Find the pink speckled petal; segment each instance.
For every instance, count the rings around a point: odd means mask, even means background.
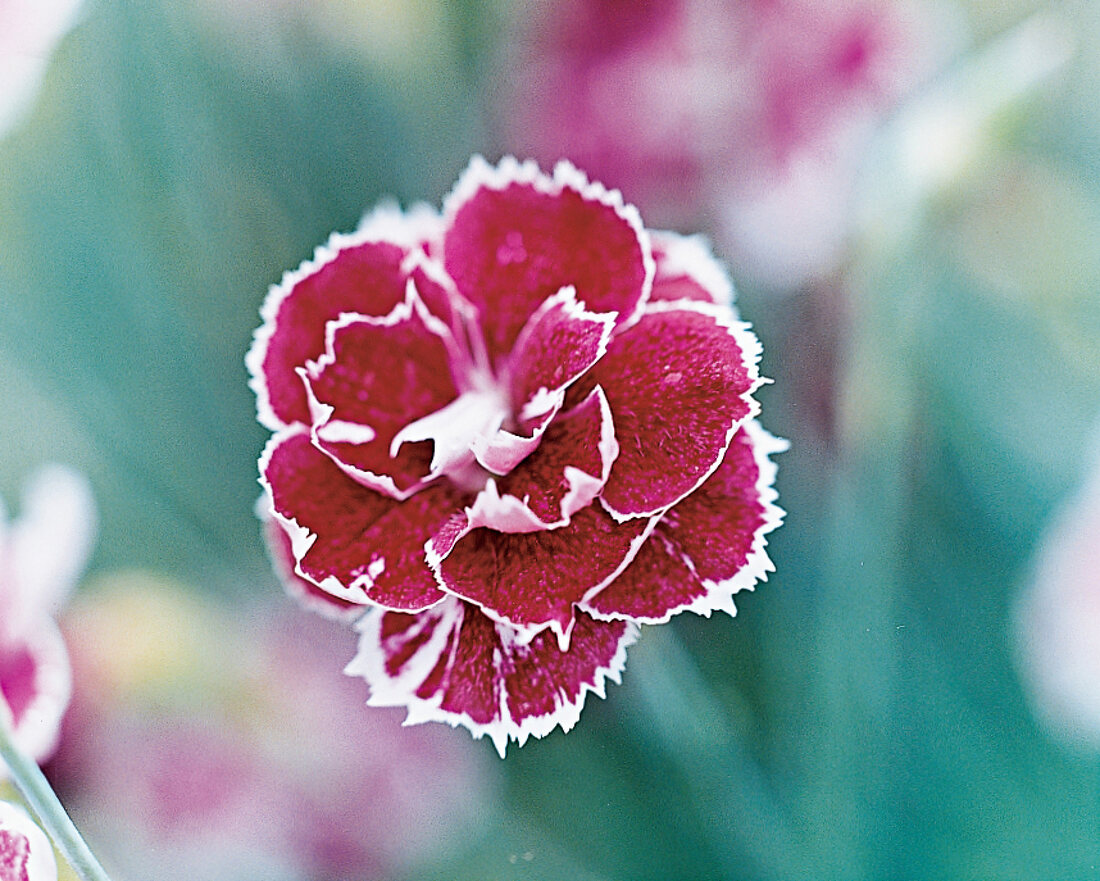
[[[522,744],[530,737],[543,737],[559,726],[567,732],[577,721],[589,691],[604,698],[606,681],[619,682],[627,648],[637,637],[637,628],[627,621],[602,622],[580,612],[567,651],[546,631],[523,643],[514,630],[489,618],[472,605],[450,598],[433,609],[414,615],[372,611],[356,626],[360,633],[359,652],[345,672],[362,677],[371,685],[371,705],[408,707],[407,725],[435,720],[464,726],[478,738],[488,735],[503,758],[509,740]]]
[[[0,801],[0,880],[5,881],[57,881],[57,867],[53,849],[46,835],[23,809],[14,804]]]

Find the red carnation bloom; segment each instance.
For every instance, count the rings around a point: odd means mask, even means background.
[[[784,446],[756,424],[759,343],[732,309],[729,278],[698,239],[645,231],[635,209],[564,162],[550,176],[508,157],[495,168],[475,158],[438,215],[427,210],[375,212],[353,236],[338,236],[270,292],[248,361],[262,422],[275,432],[260,461],[271,544],[291,590],[315,608],[358,620],[360,652],[347,670],[369,681],[372,704],[407,706],[410,721],[443,720],[491,737],[502,755],[507,742],[573,726],[588,690],[603,695],[605,678],[617,680],[639,623],[662,623],[678,612],[734,611],[732,597],[770,572],[764,535],[779,524],[769,455]]]

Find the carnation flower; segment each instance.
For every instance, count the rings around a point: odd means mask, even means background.
[[[53,850],[46,836],[22,808],[8,802],[0,801],[0,881],[57,881],[57,866]]]
[[[670,0],[644,4],[607,0],[568,0],[546,6],[531,20],[508,67],[500,134],[508,146],[547,162],[566,155],[626,193],[661,223],[679,227],[707,221],[741,272],[770,287],[789,287],[823,276],[835,266],[845,244],[856,172],[872,130],[932,65],[940,50],[929,41],[928,13],[903,0]]]
[[[30,758],[39,762],[50,755],[56,744],[60,722],[71,693],[71,676],[65,645],[54,618],[76,582],[88,554],[94,529],[94,506],[85,479],[58,465],[40,470],[27,489],[19,519],[8,525],[0,506],[0,699],[11,716],[13,743]],[[6,767],[0,761],[0,780],[6,775]]]
[[[271,544],[294,594],[340,617],[356,617],[361,647],[348,670],[371,684],[370,704],[407,706],[410,722],[441,720],[490,736],[503,756],[506,744],[574,725],[588,692],[603,696],[606,679],[617,681],[639,624],[665,622],[679,612],[735,611],[732,597],[770,572],[764,536],[780,522],[769,455],[783,446],[756,423],[759,343],[733,309],[731,282],[700,239],[646,231],[635,209],[564,161],[548,176],[533,163],[504,159],[496,168],[475,157],[438,214],[424,207],[405,214],[387,208],[370,215],[355,235],[338,235],[270,292],[248,362],[262,422],[275,432],[259,461]]]

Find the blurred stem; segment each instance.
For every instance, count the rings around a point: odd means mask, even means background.
[[[728,711],[713,694],[689,653],[671,627],[653,628],[639,647],[655,655],[644,676],[639,679],[647,714],[643,721],[654,729],[664,750],[682,769],[727,877],[744,877],[746,867],[739,857],[748,856],[762,877],[783,878],[799,877],[806,867],[802,844],[793,832],[789,812],[780,804],[763,769],[742,743],[742,736],[731,724]],[[737,715],[748,714],[747,705],[733,708]],[[730,840],[738,840],[744,850],[738,851],[730,847]]]
[[[28,759],[14,744],[8,714],[0,710],[0,757],[7,766],[13,782],[52,840],[54,845],[82,881],[111,881],[72,822],[53,789],[37,764]]]

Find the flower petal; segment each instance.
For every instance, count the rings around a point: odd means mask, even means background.
[[[453,341],[447,328],[424,310],[413,290],[408,297],[383,318],[348,314],[328,324],[326,352],[317,362],[308,365],[305,373],[313,416],[313,438],[318,447],[333,457],[346,472],[361,483],[398,498],[403,498],[436,473],[440,463],[433,461],[433,445],[427,437],[397,438],[402,430],[456,401],[459,392],[452,371]]]
[[[538,449],[497,482],[491,480],[466,513],[471,527],[485,526],[504,532],[527,532],[557,528],[568,523],[572,515],[592,502],[606,483],[613,462],[618,453],[610,409],[602,389],[597,387],[581,404],[551,421]]]
[[[21,633],[42,615],[56,615],[76,584],[90,552],[96,528],[96,508],[89,483],[82,474],[62,465],[47,465],[35,473],[25,491],[20,515],[11,525],[6,539],[7,548],[0,547],[0,554],[6,553],[9,573],[2,588],[7,594],[0,617],[0,638]],[[0,544],[6,540],[0,533]]]
[[[274,567],[288,594],[304,608],[332,620],[352,622],[363,614],[365,606],[333,595],[322,589],[315,583],[297,574],[297,562],[294,555],[291,537],[276,517],[261,513],[265,541]]]
[[[559,163],[552,177],[541,172],[533,162],[520,163],[508,156],[495,169],[478,157],[473,160],[445,204],[444,265],[462,295],[478,308],[488,350],[495,363],[507,355],[524,324],[544,300],[569,284],[576,288],[577,298],[594,312],[618,312],[620,324],[634,319],[648,297],[654,271],[647,235],[634,208],[623,204],[620,194],[591,182],[568,162]]]
[[[698,302],[652,302],[640,322],[613,339],[605,356],[573,390],[598,383],[606,393],[612,409],[620,451],[600,499],[618,519],[651,515],[667,508],[698,487],[719,464],[738,426],[759,409],[751,394],[760,382],[756,367],[760,344],[745,325],[734,320],[729,310]]]
[[[32,759],[39,762],[47,758],[56,746],[62,717],[68,705],[71,692],[71,671],[64,641],[53,618],[43,616],[26,629],[21,640],[0,641],[0,699],[11,714],[13,738],[17,746]],[[0,781],[6,774],[4,763],[0,759]]]
[[[686,236],[671,232],[650,232],[656,269],[651,300],[692,300],[724,306],[732,305],[734,298],[733,287],[726,270],[714,256],[710,246],[702,236]]]
[[[0,879],[15,881],[57,881],[57,867],[53,849],[46,835],[22,808],[8,802],[0,801]]]
[[[257,331],[246,361],[251,377],[250,385],[257,394],[259,421],[274,431],[295,423],[309,424],[310,418],[307,396],[296,370],[325,351],[326,325],[344,312],[378,316],[387,314],[405,298],[406,276],[401,267],[407,252],[401,246],[384,241],[363,241],[361,233],[351,236],[337,234],[294,272],[286,274],[280,284],[272,287],[261,309],[263,323]]]
[[[365,678],[371,689],[370,705],[408,707],[407,725],[436,720],[464,726],[477,738],[488,735],[503,758],[509,739],[521,745],[531,736],[543,737],[559,726],[567,732],[577,721],[589,691],[604,697],[606,679],[619,683],[627,647],[637,638],[637,628],[627,621],[602,622],[580,613],[568,649],[563,651],[547,631],[524,644],[510,628],[489,618],[471,604],[451,599],[416,616],[373,610],[356,626],[360,633],[359,652],[345,672]]]
[[[652,522],[641,517],[619,524],[598,505],[591,505],[575,513],[567,526],[547,531],[511,533],[467,525],[461,529],[437,534],[429,547],[428,559],[445,590],[480,606],[489,617],[523,631],[526,638],[548,627],[556,633],[562,649],[567,647],[575,618],[573,606],[609,583],[627,566],[650,531]]]
[[[460,506],[462,501],[446,484],[432,485],[402,504],[351,479],[325,454],[312,445],[304,430],[298,429],[275,435],[261,457],[261,481],[269,492],[270,509],[290,536],[298,573],[332,595],[352,603],[374,603],[397,610],[414,611],[431,606],[443,597],[424,558],[424,544]]]
[[[628,568],[604,589],[580,605],[599,618],[624,618],[641,623],[663,623],[682,610],[708,615],[717,609],[734,615],[733,594],[751,588],[774,568],[765,550],[766,536],[782,522],[783,512],[774,504],[777,496],[773,486],[776,468],[769,455],[786,449],[787,444],[766,432],[755,420],[748,421],[735,436],[720,466],[700,487],[667,512]]]
[[[516,341],[509,363],[512,405],[522,429],[527,422],[548,413],[550,399],[554,393],[569,386],[605,354],[615,320],[614,313],[591,313],[577,302],[575,289],[567,286],[545,301],[522,329]]]
[[[591,367],[604,353],[614,324],[614,315],[590,313],[577,303],[573,288],[564,288],[543,303],[521,331],[505,370],[510,388],[510,412],[515,414],[514,431],[498,426],[473,438],[470,445],[478,462],[494,475],[507,475],[538,448],[544,433],[566,400],[566,389]]]

